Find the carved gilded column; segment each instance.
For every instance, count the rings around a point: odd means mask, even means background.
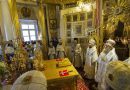
[[[1,44],[2,40],[6,40],[6,35],[4,29],[2,19],[3,21],[2,16],[2,11],[1,4],[1,0],[0,1],[0,30],[1,28],[0,33],[0,42]]]
[[[42,45],[43,49],[43,55],[44,59],[47,59],[48,54],[47,53],[47,49],[48,51],[47,46],[47,35],[48,37],[46,28],[45,23],[45,16],[44,9],[42,4],[39,4],[37,10],[37,15],[39,28],[42,34],[42,41],[43,47]]]
[[[13,40],[15,37],[15,33],[14,28],[11,17],[8,4],[8,0],[1,0],[0,3],[1,14],[1,18],[0,21],[1,19],[2,33],[4,37],[4,40],[8,41],[9,40]]]
[[[18,15],[16,4],[16,0],[8,0],[8,3],[11,16],[12,21],[14,25],[15,35],[16,33],[16,38],[21,38],[21,35],[20,24],[19,20]]]
[[[100,51],[102,50],[103,42],[103,24],[102,11],[102,4],[103,0],[96,0],[96,23],[97,31],[99,39],[99,46],[98,44]]]

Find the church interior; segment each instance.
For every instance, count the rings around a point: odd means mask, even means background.
[[[130,0],[0,0],[0,90],[130,90],[130,50]]]

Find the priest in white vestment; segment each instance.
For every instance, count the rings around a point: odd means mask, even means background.
[[[56,54],[55,49],[55,48],[52,43],[51,41],[50,43],[48,53],[49,60],[50,59],[55,59]]]
[[[62,44],[62,40],[60,39],[58,44],[56,48],[56,54],[57,58],[65,58],[66,56],[65,50]]]
[[[98,57],[96,45],[96,43],[94,39],[90,39],[89,41],[89,45],[86,52],[86,58],[84,68],[85,73],[85,77],[89,79],[94,79],[95,75],[96,65],[96,61]]]
[[[108,42],[106,42],[103,50],[100,54],[97,60],[98,64],[98,66],[97,71],[95,77],[96,82],[98,82],[98,90],[106,90],[107,89],[105,79],[106,69],[109,62],[118,60],[118,58],[116,54],[114,46],[115,45],[114,42],[115,44],[114,40],[110,39],[108,40],[106,41]]]

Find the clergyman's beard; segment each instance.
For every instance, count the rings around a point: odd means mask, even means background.
[[[108,53],[112,50],[104,48],[103,51],[106,55]]]
[[[62,45],[62,43],[59,43],[59,45]]]
[[[91,48],[93,47],[89,45],[89,48]]]

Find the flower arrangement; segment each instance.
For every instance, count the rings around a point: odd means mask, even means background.
[[[2,61],[0,61],[0,76],[3,76],[6,68],[5,63]]]

